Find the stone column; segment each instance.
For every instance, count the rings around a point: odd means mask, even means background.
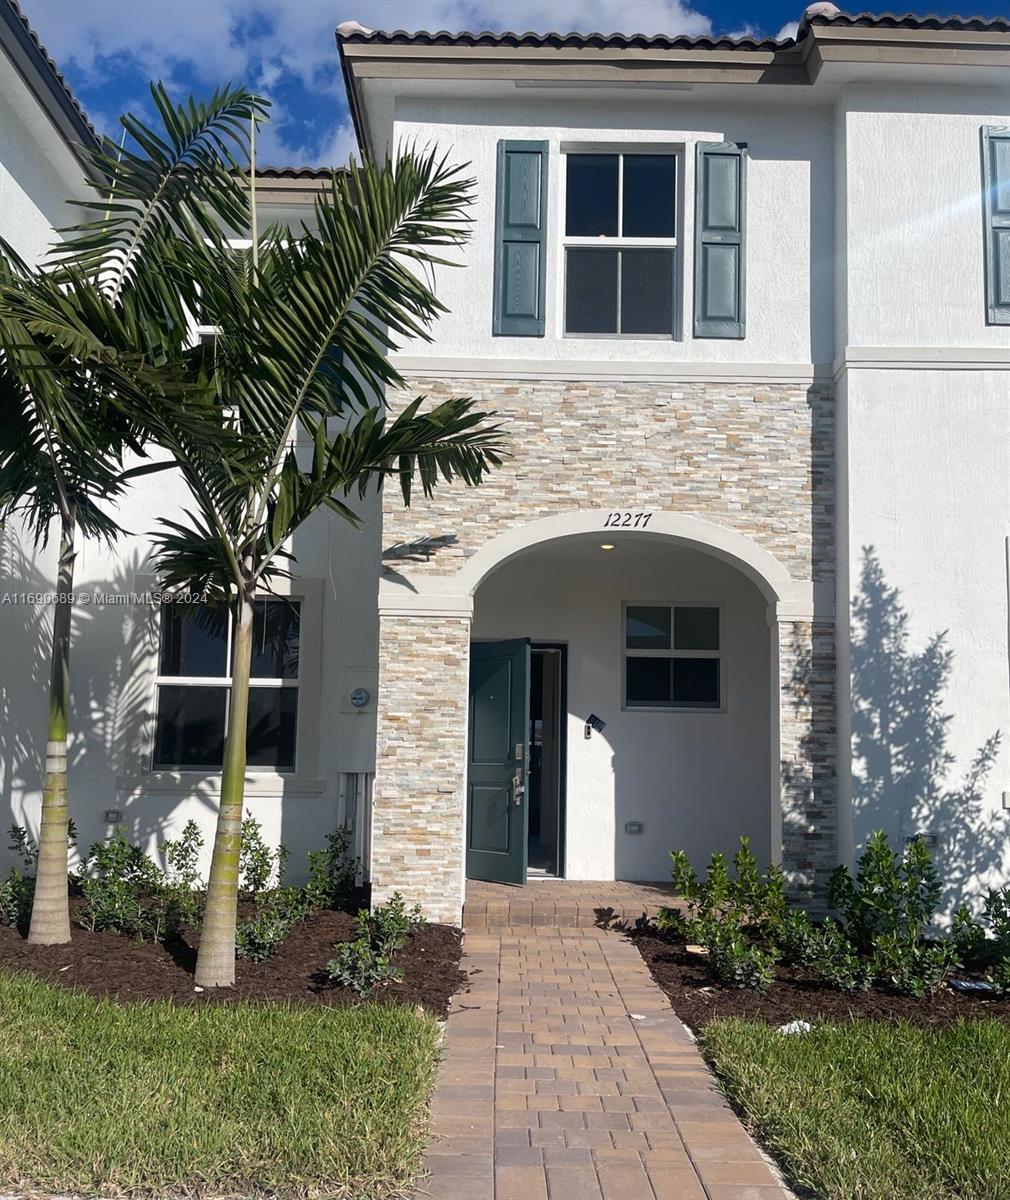
[[[829,621],[780,619],[778,623],[779,719],[782,861],[792,898],[816,908],[824,908],[827,879],[838,862],[836,762],[837,748],[834,623]]]
[[[401,611],[380,611],[379,674],[377,709],[377,757],[373,797],[371,877],[373,903],[383,903],[395,890],[402,893],[408,904],[419,903],[427,919],[457,924],[461,921],[464,883],[464,837],[470,617],[467,612]]]

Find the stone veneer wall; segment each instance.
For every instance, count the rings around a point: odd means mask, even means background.
[[[822,904],[830,874],[837,864],[837,786],[836,655],[833,623],[779,622],[779,665],[782,861],[793,897]]]
[[[483,410],[496,410],[510,442],[511,457],[474,492],[458,486],[439,488],[431,500],[418,499],[406,510],[391,488],[385,500],[383,533],[387,564],[401,554],[404,572],[456,573],[466,558],[492,537],[519,524],[574,509],[664,509],[711,520],[750,537],[779,559],[796,579],[832,580],[834,555],[833,399],[829,387],[761,384],[548,381],[511,383],[500,380],[410,377],[408,395],[426,395],[434,402],[453,396],[471,396]]]
[[[430,500],[419,497],[408,510],[390,488],[384,502],[384,569],[406,578],[428,573],[451,575],[489,539],[513,527],[565,511],[585,509],[659,509],[702,517],[748,536],[778,558],[796,579],[830,583],[834,572],[833,398],[829,387],[760,384],[466,380],[411,377],[408,395],[425,394],[434,402],[452,396],[472,396],[483,409],[495,410],[510,439],[510,458],[478,489],[441,486]],[[465,799],[465,745],[468,699],[468,619],[388,614],[381,619],[377,773],[374,799],[372,868],[373,894],[380,901],[398,888],[433,919],[458,921],[462,896],[462,842]],[[833,625],[783,620],[779,627],[782,859],[795,895],[819,893],[837,860],[835,798],[835,663]]]
[[[379,726],[373,805],[371,873],[373,903],[381,903],[399,889],[411,904],[419,902],[429,920],[459,923],[463,862],[463,814],[465,802],[465,756],[469,677],[469,618],[453,618],[384,616],[380,618]]]

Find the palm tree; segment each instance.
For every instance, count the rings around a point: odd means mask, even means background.
[[[379,167],[368,163],[335,174],[315,206],[313,227],[294,232],[268,229],[248,251],[236,254],[221,235],[193,241],[178,268],[203,281],[205,319],[219,329],[215,342],[192,355],[192,383],[205,378],[204,425],[179,423],[179,409],[165,408],[156,437],[171,450],[194,501],[185,522],[164,520],[155,538],[155,556],[165,583],[218,597],[230,607],[234,632],[232,680],[216,834],[196,970],[199,987],[231,986],[234,982],[238,860],[243,801],[254,597],[286,572],[291,535],[320,508],[357,524],[350,500],[393,476],[408,504],[415,477],[427,495],[441,478],[473,485],[502,460],[502,432],[464,398],[424,409],[424,397],[412,400],[394,417],[387,412],[383,390],[404,385],[386,353],[403,337],[430,338],[430,327],[443,308],[426,280],[443,247],[456,246],[465,239],[473,183],[435,154],[408,153]],[[191,398],[186,411],[190,419],[197,406]]]
[[[29,941],[45,945],[70,941],[67,871],[68,794],[67,762],[72,594],[78,537],[114,540],[120,531],[109,509],[137,475],[174,465],[158,461],[129,466],[130,455],[144,456],[149,389],[187,345],[189,295],[169,278],[180,229],[190,237],[221,221],[241,225],[249,218],[244,191],[235,187],[232,173],[246,149],[250,119],[264,111],[264,103],[243,89],[222,89],[205,104],[174,105],[160,84],[151,88],[163,129],[156,133],[130,114],[120,119],[137,150],[105,141],[101,147],[84,151],[88,183],[100,198],[87,204],[102,215],[68,231],[40,266],[30,267],[0,241],[0,525],[13,521],[25,528],[38,546],[47,544],[53,525],[59,525],[59,553],[54,610],[40,848]]]

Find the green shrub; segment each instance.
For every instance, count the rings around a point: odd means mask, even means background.
[[[987,938],[984,928],[974,919],[968,906],[962,903],[952,916],[951,931],[951,940],[958,956],[966,965],[972,965],[984,958],[987,951]]]
[[[994,990],[1002,997],[1010,997],[1010,955],[1002,958],[994,965],[989,978]]]
[[[1010,885],[1000,889],[991,889],[984,904],[983,915],[991,927],[997,953],[1001,955],[1010,955]]]
[[[385,904],[376,906],[372,911],[361,909],[355,919],[356,937],[353,941],[336,945],[334,956],[327,965],[327,972],[331,980],[351,988],[365,997],[380,986],[399,979],[403,973],[391,963],[392,955],[404,945],[409,934],[423,923],[419,904],[407,910],[401,893],[394,893]]]
[[[836,921],[829,919],[815,931],[810,960],[810,968],[821,982],[840,991],[850,993],[867,990],[872,984],[874,977],[873,967],[855,952],[844,931]]]
[[[375,948],[367,937],[360,937],[352,941],[336,945],[334,957],[327,964],[327,973],[332,981],[351,988],[361,997],[367,997],[380,987],[400,979],[403,973],[391,964],[388,954]]]
[[[236,957],[248,958],[254,961],[262,961],[273,956],[290,933],[293,927],[311,915],[315,908],[304,890],[292,887],[279,887],[260,895],[257,910],[253,916],[239,925],[236,931]]]
[[[704,882],[699,880],[685,852],[681,850],[671,852],[671,876],[675,892],[687,901],[687,916],[674,909],[663,909],[656,923],[661,930],[673,932],[701,941],[700,924],[711,921],[724,921],[735,928],[743,928],[769,942],[774,940],[786,912],[785,881],[781,870],[773,864],[761,873],[747,837],[741,837],[739,850],[733,855],[733,875],[725,855],[718,852],[712,855]]]
[[[777,939],[783,962],[791,966],[810,968],[821,943],[818,930],[811,921],[807,913],[801,910],[791,910],[784,915],[778,930]]]
[[[9,829],[9,849],[22,859],[22,867],[12,866],[6,879],[0,881],[0,924],[14,926],[23,933],[27,932],[30,923],[35,887],[35,877],[33,869],[37,867],[38,848],[25,828],[13,823]],[[68,848],[76,841],[76,830],[70,821],[68,833]]]
[[[910,943],[898,935],[881,935],[875,942],[872,969],[878,982],[902,994],[920,998],[933,994],[941,986],[948,971],[960,964],[952,943],[946,940],[931,944]]]
[[[920,838],[907,841],[902,856],[892,849],[885,832],[879,831],[871,836],[860,859],[854,880],[845,866],[837,867],[831,877],[828,892],[828,903],[840,911],[845,921],[850,939],[861,953],[872,953],[874,941],[880,936],[896,936],[908,944],[917,944],[935,913],[942,889],[928,849]]]
[[[204,898],[198,868],[199,853],[205,842],[196,822],[191,819],[186,824],[177,840],[166,840],[160,844],[160,850],[166,864],[163,881],[164,905],[166,913],[166,934],[185,926],[196,927],[202,919]]]
[[[352,832],[348,826],[341,826],[334,832],[327,835],[325,848],[308,854],[309,871],[306,891],[315,907],[322,908],[338,907],[345,902],[353,889],[360,866],[360,861],[350,855]]]
[[[729,987],[767,990],[774,978],[775,954],[749,943],[740,928],[725,920],[704,922],[702,943],[708,949],[710,968],[714,977],[722,984]]]
[[[236,957],[262,961],[272,957],[289,934],[293,923],[280,912],[267,906],[236,928]]]
[[[128,843],[121,828],[117,827],[109,841],[92,844],[85,862],[81,885],[83,895],[82,924],[88,930],[123,933],[142,940],[162,938],[168,931],[169,905],[163,872],[139,847]]]
[[[268,888],[275,875],[277,886],[281,884],[285,866],[289,855],[287,848],[282,844],[274,851],[269,848],[263,838],[260,823],[249,815],[241,823],[239,868],[240,876],[240,893],[247,898],[255,899]]]

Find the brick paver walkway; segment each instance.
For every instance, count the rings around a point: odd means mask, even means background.
[[[527,927],[467,933],[463,966],[471,978],[470,990],[456,996],[448,1022],[445,1053],[432,1106],[432,1139],[425,1162],[430,1178],[420,1185],[415,1197],[436,1200],[782,1200],[789,1196],[717,1090],[698,1051],[632,944],[616,933],[592,929]]]

